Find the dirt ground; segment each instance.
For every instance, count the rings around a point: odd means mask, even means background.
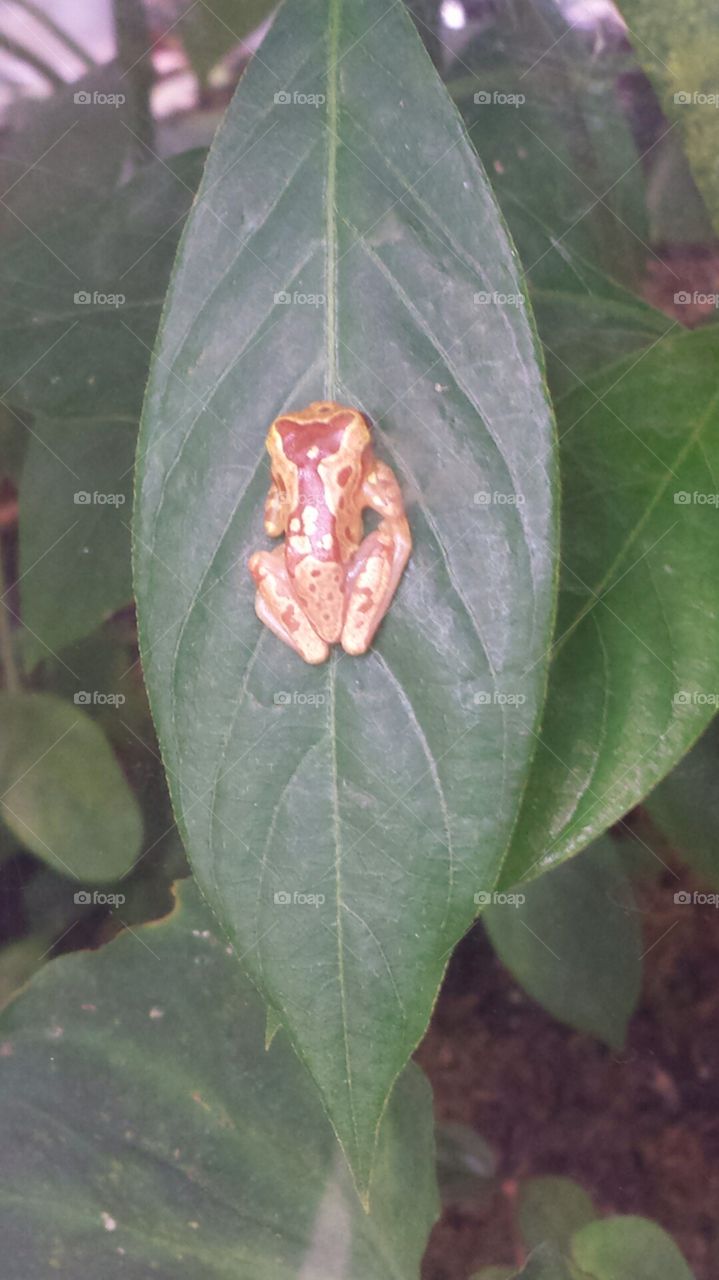
[[[675,906],[673,896],[676,889],[693,887],[683,871],[681,883],[670,876],[638,888],[638,904],[644,916],[645,968],[642,1001],[631,1022],[626,1048],[620,1054],[557,1023],[522,992],[497,960],[480,926],[467,937],[454,955],[427,1037],[416,1055],[434,1088],[437,1119],[471,1125],[491,1144],[497,1159],[499,1188],[489,1206],[469,1203],[447,1209],[431,1235],[422,1280],[465,1280],[483,1264],[520,1262],[524,1254],[513,1233],[511,1204],[518,1180],[531,1175],[563,1174],[583,1184],[603,1213],[635,1213],[653,1218],[673,1235],[699,1280],[715,1280],[719,1272],[719,981],[719,910],[709,906]]]

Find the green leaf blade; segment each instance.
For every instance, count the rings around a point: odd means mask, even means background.
[[[559,405],[563,447],[563,576],[555,643],[543,726],[511,852],[504,867],[503,881],[507,886],[551,867],[578,851],[635,805],[675,764],[706,727],[714,712],[719,681],[719,591],[711,568],[719,554],[716,508],[719,470],[718,395],[711,371],[718,355],[718,329],[669,336],[646,353],[601,372],[582,391],[570,393]]]
[[[636,1216],[626,1215],[597,1221],[584,1226],[573,1236],[571,1254],[582,1274],[586,1273],[594,1280],[652,1280],[660,1276],[665,1280],[693,1280],[693,1275],[673,1239],[654,1222]]]
[[[520,905],[490,905],[481,916],[499,957],[524,989],[555,1017],[578,1030],[597,1036],[616,1049],[624,1043],[627,1024],[640,995],[642,938],[640,924],[629,881],[610,838],[599,839],[579,857],[523,886]]]
[[[475,293],[519,294],[515,263],[476,157],[403,8],[315,0],[283,7],[219,132],[180,252],[146,400],[135,529],[135,568],[144,668],[179,822],[204,893],[237,940],[237,949],[312,1072],[363,1192],[368,1188],[376,1130],[393,1082],[423,1032],[449,952],[475,914],[474,893],[496,880],[532,749],[525,726],[538,716],[553,601],[552,429],[530,324],[521,305],[475,302]],[[270,422],[284,410],[329,395],[361,407],[371,420],[379,454],[397,470],[415,540],[412,559],[372,652],[360,660],[334,656],[323,668],[309,668],[256,622],[246,558],[266,542],[261,519],[268,478],[262,443]],[[505,499],[484,505],[477,492]]]
[[[403,1075],[382,1127],[377,1163],[378,1202],[369,1216],[361,1207],[311,1083],[282,1038],[267,1053],[263,1046],[263,1007],[248,983],[240,979],[235,959],[192,884],[184,883],[174,916],[137,934],[128,932],[99,952],[78,954],[49,964],[3,1018],[3,1104],[0,1108],[3,1171],[0,1218],[8,1250],[6,1280],[39,1280],[53,1270],[134,1280],[151,1274],[165,1280],[387,1280],[416,1280],[427,1235],[438,1209],[434,1162],[431,1100],[427,1083],[414,1066]]]
[[[81,709],[49,694],[1,695],[2,716],[0,727],[0,811],[5,822],[25,846],[56,870],[88,883],[108,881],[121,877],[130,869],[139,851],[142,837],[142,820],[139,808],[101,729]]]

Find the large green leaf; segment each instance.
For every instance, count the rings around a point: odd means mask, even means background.
[[[716,79],[716,67],[719,54],[719,15],[715,6],[707,5],[701,0],[619,0],[619,6],[626,20],[638,59],[656,86],[668,119],[680,124],[692,170],[712,216],[715,227],[719,230],[719,175],[716,158],[719,141],[719,92]]]
[[[719,886],[719,719],[715,718],[708,730],[677,766],[646,799],[645,803],[651,817],[663,833],[696,872],[711,883]]]
[[[524,886],[519,904],[489,905],[482,917],[498,955],[528,993],[557,1018],[571,1026],[594,1035],[617,1047],[623,1045],[628,1020],[637,1004],[641,982],[642,934],[630,884],[611,840],[605,836],[575,860]]]
[[[714,371],[719,352],[719,328],[670,336],[643,356],[634,356],[600,373],[559,402],[563,476],[563,581],[547,704],[538,748],[503,879],[506,885],[536,874],[579,850],[641,799],[690,747],[713,715],[719,682],[719,584],[714,570],[719,554],[718,490],[719,464],[719,398]]]
[[[87,202],[81,213],[45,222],[41,233],[46,250],[28,233],[0,261],[0,283],[8,299],[0,320],[0,378],[10,402],[42,416],[27,430],[29,443],[20,492],[20,586],[23,620],[30,632],[29,661],[58,650],[94,629],[105,616],[131,599],[129,535],[133,461],[137,427],[151,349],[184,215],[200,176],[202,153],[195,152],[166,164],[152,163],[113,197]]]
[[[103,734],[81,708],[48,694],[0,695],[0,815],[19,840],[50,866],[82,881],[108,881],[125,874],[138,854],[142,835],[142,822],[138,807]]]
[[[620,1216],[590,1223],[579,1230],[572,1238],[572,1257],[581,1271],[593,1280],[693,1280],[692,1273],[673,1240],[654,1222],[636,1216]]]
[[[125,935],[98,953],[80,953],[49,964],[3,1019],[0,1222],[2,1226],[4,1280],[45,1280],[50,1275],[126,1280],[388,1280],[416,1280],[426,1238],[437,1211],[430,1095],[420,1072],[412,1066],[400,1081],[382,1126],[377,1161],[375,1206],[369,1216],[360,1205],[313,1086],[281,1035],[268,1054],[263,1047],[263,1009],[191,884],[181,886],[181,907],[167,922]]]
[[[218,133],[179,254],[148,390],[140,452],[135,561],[144,667],[178,818],[203,891],[234,936],[245,963],[312,1072],[362,1189],[368,1186],[376,1128],[394,1079],[425,1028],[448,954],[475,914],[474,894],[495,882],[533,749],[532,726],[541,698],[553,590],[552,431],[531,329],[522,306],[500,301],[519,293],[514,261],[483,173],[404,8],[377,0],[287,0]],[[261,515],[268,479],[262,441],[274,416],[324,395],[360,406],[371,419],[379,452],[398,471],[415,540],[412,560],[371,654],[310,669],[255,618],[247,555],[266,543]],[[305,904],[307,893],[323,895],[319,907]]]

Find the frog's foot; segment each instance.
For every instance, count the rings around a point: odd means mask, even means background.
[[[389,606],[411,551],[411,538],[406,518],[400,516],[383,519],[377,528],[366,536],[356,552],[348,569],[346,581],[347,599],[345,617],[341,638],[342,646],[347,653],[355,655],[363,653],[369,648],[375,632]]]
[[[285,565],[283,548],[279,547],[271,552],[256,552],[250,557],[249,568],[257,587],[255,610],[259,619],[283,641],[297,652],[307,663],[318,664],[325,661],[329,653],[329,647],[318,635],[310,623],[294,593]]]

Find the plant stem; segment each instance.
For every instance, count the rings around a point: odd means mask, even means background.
[[[4,602],[4,598],[10,589],[6,577],[3,553],[4,549],[0,543],[0,658],[4,674],[5,688],[8,693],[15,694],[21,691],[21,680],[15,657],[9,609]]]
[[[118,61],[128,79],[132,94],[130,103],[133,119],[133,130],[144,147],[140,147],[143,163],[147,161],[146,147],[152,150],[154,143],[154,128],[150,98],[154,77],[152,58],[152,46],[143,0],[112,0],[117,40],[117,55]]]

